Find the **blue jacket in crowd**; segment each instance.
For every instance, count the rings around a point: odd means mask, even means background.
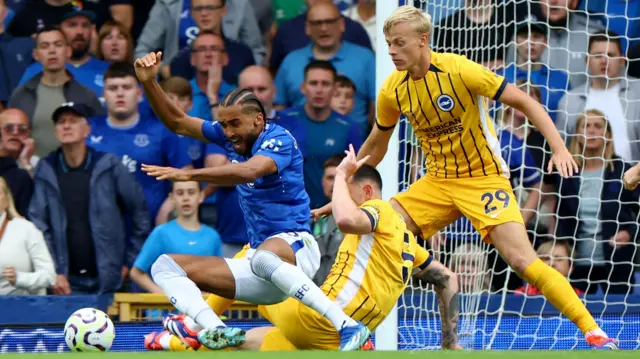
[[[122,285],[121,270],[124,265],[131,266],[150,232],[151,226],[143,191],[134,177],[124,166],[119,158],[113,155],[88,149],[93,152],[92,156],[95,163],[91,174],[90,187],[89,213],[92,236],[94,241],[100,286],[99,293],[116,291]],[[29,218],[43,233],[55,263],[57,273],[68,275],[69,265],[66,232],[67,228],[66,213],[55,170],[60,150],[53,152],[38,163],[34,174],[35,189],[29,209]],[[131,238],[127,239],[125,223],[125,215],[131,219]]]
[[[32,51],[34,47],[34,41],[30,38],[19,38],[13,37],[3,32],[0,36],[0,101],[6,104],[11,96],[12,91],[17,87],[22,75],[30,64],[33,63]]]

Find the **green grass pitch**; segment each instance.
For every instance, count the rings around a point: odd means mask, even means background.
[[[378,359],[382,358],[405,359],[416,359],[420,358],[431,359],[536,359],[540,358],[551,359],[626,359],[639,358],[640,351],[495,351],[421,351],[399,352],[325,352],[317,351],[295,352],[261,352],[239,351],[237,352],[192,352],[188,353],[162,352],[140,352],[82,353],[44,354],[60,359],[93,359],[97,358],[108,359],[172,359],[184,357],[199,358],[208,357],[218,359],[301,359]],[[43,356],[43,354],[2,354],[1,359],[9,358],[14,359],[27,358],[33,355]]]

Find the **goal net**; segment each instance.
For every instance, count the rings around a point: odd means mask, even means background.
[[[638,212],[637,200],[620,190],[621,176],[607,178],[604,171],[585,171],[577,182],[589,189],[571,196],[560,193],[568,184],[544,173],[551,153],[543,139],[531,124],[517,112],[498,103],[487,103],[497,132],[509,131],[511,140],[502,142],[502,155],[511,168],[515,194],[527,222],[528,234],[540,257],[568,276],[578,292],[586,292],[582,300],[608,335],[619,339],[622,348],[638,349],[640,328],[640,290],[635,286]],[[636,20],[629,10],[616,9],[615,17],[628,20],[628,25],[622,26],[603,12],[611,0],[569,0],[581,4],[574,10],[563,8],[571,18],[568,35],[555,34],[559,22],[549,22],[541,5],[550,1],[470,0],[456,0],[418,0],[409,2],[431,15],[434,26],[431,42],[433,51],[463,54],[499,73],[541,102],[554,120],[579,115],[560,108],[559,103],[564,94],[588,82],[590,73],[585,62],[589,33],[617,26],[618,32],[630,29]],[[458,274],[461,294],[459,327],[460,343],[467,349],[529,350],[534,349],[587,349],[582,335],[572,323],[563,317],[533,288],[528,287],[498,256],[495,248],[483,242],[468,220],[461,218],[431,238],[424,238],[424,244],[434,256]],[[397,325],[386,326],[375,335],[397,333],[396,349],[439,349],[441,334],[437,299],[429,286],[413,281],[397,306]],[[381,164],[386,187],[390,183],[399,185],[391,191],[403,191],[424,174],[425,158],[409,122],[401,118],[390,147],[390,152],[398,152],[398,160],[386,158]],[[385,4],[378,3],[378,25],[377,82],[379,86],[392,69],[381,28],[385,18],[404,1],[390,0]],[[573,217],[576,229],[571,236],[559,237],[556,220],[560,217],[556,209],[571,199],[581,208]],[[611,221],[615,235],[630,228],[627,245],[614,246],[602,234],[612,232]],[[604,150],[596,156],[583,145],[580,154],[585,161],[594,158],[606,159],[611,156]],[[549,24],[548,45],[541,47],[547,40],[535,36],[539,24]],[[621,33],[623,50],[636,39],[626,33]],[[563,70],[564,77],[539,70],[541,66]],[[622,98],[623,114],[632,106],[634,98]],[[563,132],[569,144],[577,130]],[[533,44],[529,46],[516,39],[516,32]],[[613,197],[598,203],[604,192],[613,193]],[[627,146],[614,146],[615,152],[629,150]],[[616,208],[617,213],[604,213],[602,208]],[[621,137],[612,123],[613,139]],[[606,116],[612,112],[605,107],[602,111]],[[624,158],[634,163],[640,158]],[[615,201],[619,206],[604,206]],[[517,59],[522,66],[512,65]],[[632,147],[634,141],[627,138]]]

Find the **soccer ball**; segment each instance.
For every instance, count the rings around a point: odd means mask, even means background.
[[[71,351],[91,352],[94,351],[106,351],[111,348],[115,335],[115,329],[113,323],[105,313],[97,309],[91,308],[84,308],[78,310],[71,315],[67,321],[64,328],[64,335],[66,343]]]

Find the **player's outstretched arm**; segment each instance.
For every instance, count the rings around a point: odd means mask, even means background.
[[[426,268],[413,276],[425,282],[433,285],[439,301],[439,308],[441,316],[442,338],[442,349],[462,349],[458,342],[459,296],[458,282],[456,274],[437,260],[432,260]]]
[[[164,92],[155,79],[160,69],[162,52],[152,52],[137,60],[134,63],[136,75],[140,81],[145,94],[155,113],[161,120],[165,126],[175,133],[208,142],[202,132],[202,127],[204,120],[186,115]]]
[[[269,157],[261,155],[257,155],[242,163],[230,163],[215,167],[207,167],[199,169],[179,169],[168,167],[155,166],[143,164],[142,171],[159,180],[182,181],[192,181],[207,182],[219,186],[234,186],[240,184],[245,184],[254,182],[258,178],[272,174],[277,173],[278,169],[274,160]]]
[[[353,147],[351,144],[349,150],[345,151],[347,155],[336,169],[336,173],[333,190],[333,200],[331,204],[335,221],[338,228],[341,232],[349,234],[364,234],[373,232],[375,225],[375,219],[371,219],[372,215],[367,213],[363,210],[360,210],[351,197],[348,187],[347,182],[360,167],[367,161],[368,156],[356,162],[356,155]]]
[[[513,84],[507,84],[504,90],[498,100],[503,103],[519,110],[524,113],[533,124],[544,136],[548,142],[552,152],[552,157],[549,163],[548,171],[551,172],[554,166],[562,177],[567,177],[579,172],[577,164],[568,150],[553,122],[546,111],[541,104],[529,96]]]

